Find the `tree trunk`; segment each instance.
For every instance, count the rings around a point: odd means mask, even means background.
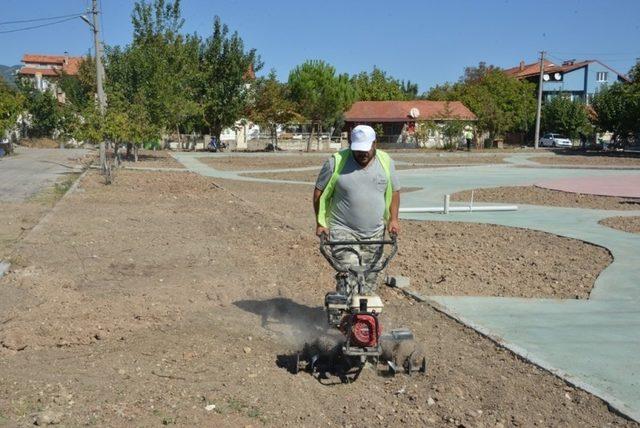
[[[307,147],[306,151],[309,152],[310,152],[311,148],[311,143],[314,129],[313,122],[311,122],[311,127],[307,143]]]
[[[182,143],[180,135],[179,126],[176,125],[177,139],[178,140],[177,143],[178,151],[182,151],[183,150]]]
[[[126,159],[129,160],[131,159],[132,149],[133,144],[131,143],[126,143]]]
[[[278,149],[278,142],[277,129],[277,125],[274,125],[273,129],[274,141],[274,151],[275,153]]]
[[[104,175],[106,172],[106,143],[103,141],[99,143],[99,160],[101,172]]]
[[[212,130],[213,134],[212,135],[216,137],[217,140],[220,144],[220,138],[222,130],[222,128],[218,126],[215,126]]]
[[[317,150],[319,153],[322,137],[322,124],[318,124],[318,128],[317,145]]]
[[[136,144],[133,148],[134,158],[134,162],[136,163],[138,162],[139,146]]]
[[[116,142],[114,144],[114,153],[113,151],[114,158],[113,167],[118,167],[119,165],[119,159],[118,154],[119,148],[119,144],[120,143]]]

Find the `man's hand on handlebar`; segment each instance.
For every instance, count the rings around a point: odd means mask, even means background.
[[[316,228],[316,234],[319,238],[320,237],[325,234],[325,238],[329,239],[329,229],[320,225],[317,225]]]
[[[399,234],[400,230],[400,226],[398,220],[390,220],[387,226],[387,229],[390,235],[395,235]]]

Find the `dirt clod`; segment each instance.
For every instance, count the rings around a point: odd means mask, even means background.
[[[50,410],[45,410],[34,415],[33,420],[33,424],[39,426],[51,425],[55,425],[61,423],[63,415],[63,413],[58,411]]]

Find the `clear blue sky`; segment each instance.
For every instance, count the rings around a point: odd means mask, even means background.
[[[355,73],[378,66],[397,78],[417,82],[421,93],[436,83],[457,80],[466,65],[474,65],[481,61],[503,67],[515,66],[522,60],[535,62],[538,50],[550,51],[554,62],[564,59],[598,59],[625,74],[640,56],[640,0],[441,0],[437,1],[325,0],[321,1],[287,0],[183,0],[184,31],[208,35],[214,15],[219,15],[230,28],[239,32],[248,47],[256,48],[265,63],[263,74],[273,67],[284,81],[291,68],[307,59],[323,59],[334,65],[339,72]],[[23,53],[61,53],[66,50],[75,55],[85,54],[92,46],[90,33],[85,23],[77,19],[61,24],[18,33],[0,34],[0,64],[19,64]],[[0,22],[65,15],[83,11],[90,0],[0,0]],[[108,44],[128,44],[131,38],[130,14],[134,0],[102,0],[104,40]],[[0,25],[0,31],[38,24]]]

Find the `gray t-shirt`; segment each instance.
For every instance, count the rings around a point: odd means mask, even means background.
[[[387,179],[384,169],[377,157],[364,168],[350,155],[337,181],[329,209],[330,211],[328,228],[333,229],[337,228],[353,231],[363,236],[371,236],[384,227],[385,195]],[[334,171],[335,158],[333,156],[324,163],[316,182],[316,189],[324,190]],[[390,171],[392,190],[396,191],[400,190],[393,160],[391,162]]]

